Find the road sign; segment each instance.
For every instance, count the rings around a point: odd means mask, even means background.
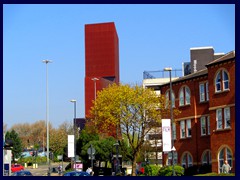
[[[90,153],[95,154],[96,150],[95,152],[95,148],[91,147],[93,148],[89,147],[91,148],[88,148],[88,154],[90,155],[92,154]]]

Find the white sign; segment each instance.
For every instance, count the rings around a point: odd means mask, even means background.
[[[166,152],[171,151],[171,119],[162,119],[162,131],[163,147],[163,152]]]
[[[68,157],[75,157],[74,154],[74,135],[68,135]]]

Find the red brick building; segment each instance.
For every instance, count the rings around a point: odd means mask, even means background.
[[[224,160],[227,160],[232,168],[232,172],[235,172],[235,50],[226,54],[211,60],[205,65],[206,68],[200,70],[172,81],[173,99],[173,108],[178,108],[181,112],[178,116],[174,117],[175,124],[173,133],[174,141],[174,147],[176,148],[177,156],[177,161],[176,163],[186,168],[193,166],[195,166],[199,169],[204,165],[211,165],[212,172],[220,173]],[[160,85],[161,94],[169,98],[170,87],[168,82],[167,84]],[[167,156],[165,153],[164,157],[166,163]],[[164,118],[170,118],[170,114],[169,117]]]
[[[119,44],[117,32],[115,26],[113,22],[107,23],[89,24],[85,25],[85,113],[86,119],[89,115],[89,111],[92,106],[92,102],[95,98],[97,96],[97,92],[112,83],[119,83]]]

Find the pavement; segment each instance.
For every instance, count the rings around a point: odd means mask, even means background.
[[[48,165],[44,164],[43,165],[31,166],[26,167],[23,169],[30,171],[33,175],[34,176],[47,176],[48,169]],[[57,171],[57,167],[60,165],[63,165],[63,170],[65,170],[65,167],[70,163],[68,162],[62,162],[64,163],[60,162],[62,163],[52,163],[51,162],[50,167],[55,168],[56,168]],[[53,172],[49,175],[52,176],[58,176],[60,175],[56,172],[58,171],[54,172]]]

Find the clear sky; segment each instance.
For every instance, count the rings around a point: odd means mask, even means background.
[[[49,120],[56,128],[65,121],[71,122],[74,115],[74,107],[70,100],[77,99],[77,117],[85,117],[84,96],[85,58],[84,35],[84,25],[93,23],[114,22],[116,27],[119,39],[120,81],[124,84],[142,83],[144,70],[151,71],[161,70],[165,67],[170,67],[180,69],[183,62],[190,61],[190,48],[195,47],[212,46],[217,54],[221,52],[227,53],[235,49],[235,4],[223,4],[193,5],[182,4],[174,5],[170,4],[136,5],[113,5],[101,4],[97,5],[69,4],[45,4],[37,5],[21,4],[15,5],[6,3],[3,7],[3,121],[8,128],[17,123],[33,123],[39,120],[45,120],[46,114],[46,65],[41,62],[46,59],[54,61],[48,67],[49,103]]]

